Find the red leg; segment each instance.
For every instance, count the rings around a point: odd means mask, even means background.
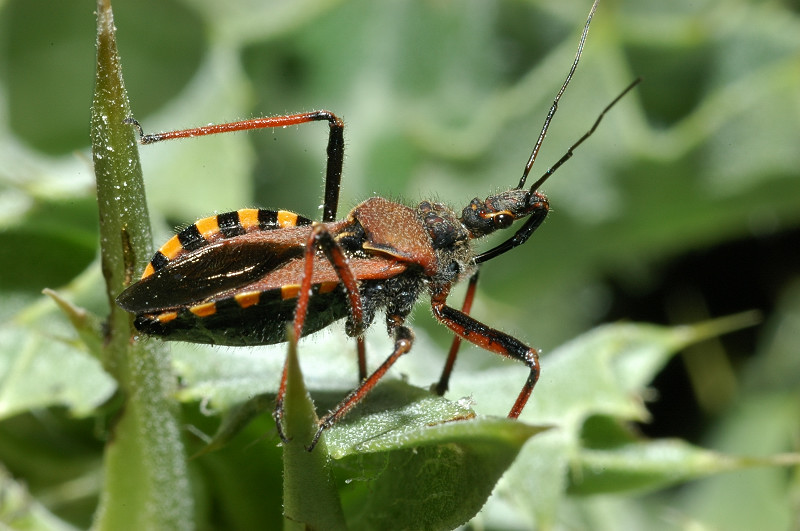
[[[440,294],[432,298],[432,310],[437,319],[446,326],[458,336],[486,350],[514,359],[521,361],[530,368],[530,374],[509,413],[508,418],[517,418],[522,412],[539,377],[540,369],[538,358],[538,351],[529,347],[507,334],[488,327],[468,315],[445,304],[445,294]]]
[[[363,309],[356,279],[348,263],[344,252],[324,224],[315,223],[309,236],[305,247],[304,264],[304,271],[295,312],[294,325],[295,336],[300,339],[307,312],[313,278],[314,257],[318,248],[322,249],[327,258],[334,268],[338,277],[344,286],[350,306],[355,336],[359,336],[364,332]]]
[[[125,120],[138,128],[141,144],[149,144],[165,140],[193,137],[247,130],[282,127],[318,121],[328,121],[330,129],[327,150],[327,163],[323,215],[323,222],[333,221],[336,217],[343,164],[344,148],[343,130],[344,122],[332,112],[325,110],[319,110],[310,112],[281,116],[256,118],[234,122],[152,134],[144,134],[140,124],[132,118]]]
[[[317,443],[324,430],[330,427],[343,417],[351,409],[366,396],[397,360],[411,349],[414,338],[413,332],[407,327],[402,324],[402,319],[395,315],[394,319],[397,325],[394,331],[395,346],[392,353],[368,378],[364,379],[358,387],[352,391],[330,412],[320,420],[318,430],[306,450],[311,451]]]
[[[436,393],[441,396],[447,391],[450,378],[461,342],[461,337],[457,335],[453,339],[447,360],[439,381],[435,388]],[[461,312],[469,316],[476,289],[479,273],[477,270],[470,279]]]
[[[282,442],[287,443],[289,442],[289,438],[285,434],[283,428],[284,404],[284,400],[286,392],[287,372],[288,367],[286,361],[283,367],[276,398],[276,403],[272,415],[275,422],[278,435]]]
[[[304,257],[304,270],[295,311],[293,326],[294,336],[299,340],[306,319],[313,281],[314,260],[316,255],[316,249],[321,248],[332,265],[344,287],[350,306],[351,318],[359,340],[359,364],[360,380],[363,380],[362,367],[365,374],[366,368],[364,359],[363,342],[360,335],[364,331],[363,311],[357,281],[347,262],[346,256],[324,224],[315,223],[306,243]],[[285,443],[287,440],[282,428],[283,408],[283,403],[285,395],[287,368],[285,363],[276,398],[276,406],[273,414],[280,437]]]

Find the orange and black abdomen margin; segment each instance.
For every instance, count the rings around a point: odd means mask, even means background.
[[[197,343],[237,346],[251,346],[281,343],[286,340],[286,325],[292,321],[297,301],[295,289],[275,289],[234,294],[214,301],[152,314],[139,314],[133,323],[140,332],[165,339]],[[304,324],[303,335],[313,333],[348,315],[348,308],[343,289],[336,283],[323,283],[312,286],[313,293],[309,301],[309,316]]]
[[[136,314],[135,325],[141,332],[165,338],[192,342],[233,345],[269,344],[283,341],[285,337],[285,322],[291,321],[296,301],[296,288],[294,281],[280,287],[257,288],[258,280],[283,268],[291,261],[303,255],[306,234],[310,232],[311,220],[290,212],[255,209],[243,209],[202,219],[183,230],[163,245],[154,255],[139,281],[120,294],[116,301],[122,308]],[[312,286],[316,293],[312,300],[319,317],[306,325],[309,333],[347,315],[343,295],[336,282],[324,282]]]
[[[165,243],[154,255],[142,275],[142,280],[166,266],[169,262],[187,253],[192,252],[217,241],[238,236],[256,231],[267,231],[299,226],[311,225],[311,220],[288,211],[277,211],[261,209],[240,209],[240,210],[216,215],[201,219],[178,233]]]

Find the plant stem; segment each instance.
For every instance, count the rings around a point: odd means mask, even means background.
[[[149,254],[151,239],[140,164],[134,131],[122,121],[131,115],[115,41],[113,14],[109,0],[97,0],[97,72],[91,122],[91,132],[99,209],[102,265],[110,308],[107,330],[103,339],[105,368],[114,375],[125,398],[125,403],[109,436],[104,458],[104,487],[94,525],[95,529],[191,529],[193,525],[193,506],[176,406],[170,399],[174,385],[168,358],[160,346],[131,340],[132,317],[115,305],[114,300]]]

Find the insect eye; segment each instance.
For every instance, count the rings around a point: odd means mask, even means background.
[[[492,217],[493,224],[496,228],[501,229],[510,227],[514,221],[514,216],[510,214],[504,213],[500,213]]]

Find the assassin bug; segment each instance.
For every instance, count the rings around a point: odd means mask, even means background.
[[[549,210],[549,200],[537,189],[572,156],[574,150],[592,134],[608,110],[640,80],[631,84],[602,111],[590,129],[529,188],[525,185],[560,99],[575,72],[599,0],[595,0],[583,29],[574,61],[549,111],[517,187],[483,199],[475,198],[459,214],[439,202],[423,201],[415,208],[374,196],[355,207],[344,220],[336,221],[343,160],[343,121],[325,110],[145,135],[137,121],[141,144],[234,131],[279,127],[327,120],[329,133],[322,222],[316,222],[287,211],[244,209],[202,219],[175,235],[155,253],[140,279],[118,297],[117,304],[134,315],[138,331],[171,340],[228,345],[259,345],[286,342],[286,323],[292,322],[295,338],[319,330],[345,317],[347,335],[356,338],[360,385],[345,397],[335,409],[323,416],[308,449],[312,450],[324,430],[341,418],[373,388],[388,369],[413,346],[414,334],[404,323],[423,290],[429,293],[434,316],[456,335],[435,391],[445,393],[461,339],[495,353],[523,362],[531,371],[508,415],[516,419],[521,413],[539,377],[539,351],[468,316],[476,288],[479,265],[525,243],[544,220]],[[367,374],[363,334],[380,309],[385,313],[388,332],[395,340],[391,355],[371,374]],[[512,237],[487,251],[475,254],[471,241],[512,226],[514,221],[528,218]],[[468,278],[469,283],[462,311],[447,305],[447,297],[454,282]],[[286,372],[284,367],[274,413],[281,438]]]

